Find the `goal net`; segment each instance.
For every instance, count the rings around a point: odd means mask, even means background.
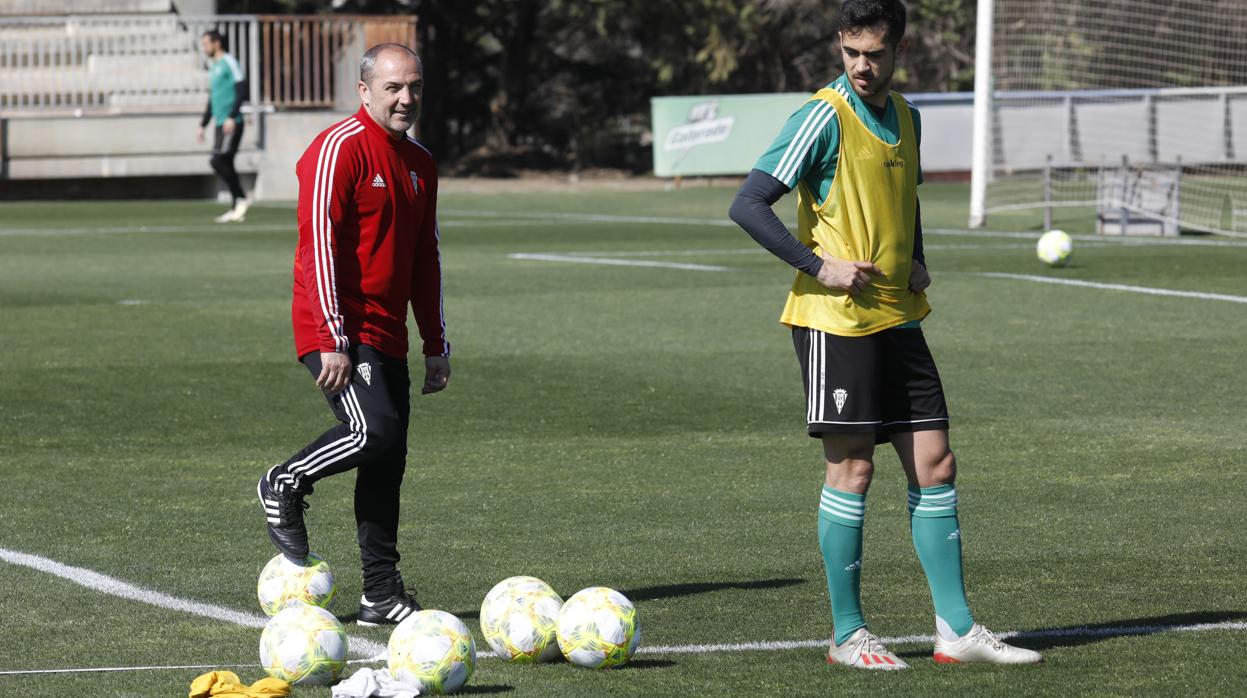
[[[979,0],[987,3],[990,25],[990,86],[978,94],[991,94],[990,107],[976,122],[976,137],[988,146],[984,166],[975,171],[971,224],[980,224],[995,212],[1034,208],[1056,211],[1061,218],[1093,216],[1101,233],[1174,234],[1181,230],[1247,235],[1247,38],[1247,0]]]

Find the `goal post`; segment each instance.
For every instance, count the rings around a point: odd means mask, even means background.
[[[1180,230],[1247,236],[1247,41],[1247,0],[979,0],[978,11],[971,184],[970,227],[981,227],[994,213],[1040,208],[1097,221],[1097,229],[1134,234],[1175,234]],[[1130,182],[1129,186],[1105,186],[1105,182]]]

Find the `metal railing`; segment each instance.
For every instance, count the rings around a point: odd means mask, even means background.
[[[334,105],[335,100],[350,101],[357,76],[357,60],[368,47],[384,42],[400,43],[415,48],[415,18],[359,17],[350,19],[310,16],[259,16],[261,94],[257,101],[277,106],[298,107],[321,107]]]
[[[167,15],[0,18],[0,114],[15,115],[26,113],[149,112],[198,110],[204,105],[207,93],[206,59],[199,48],[199,37],[208,29],[217,29],[246,74],[252,105],[282,108],[331,107],[351,99],[359,55],[369,46],[386,40],[415,47],[415,17],[271,16],[233,15],[191,17]]]

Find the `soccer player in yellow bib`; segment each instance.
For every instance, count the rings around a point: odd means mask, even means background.
[[[799,270],[780,318],[791,330],[805,385],[808,433],[822,440],[827,472],[820,499],[818,531],[832,608],[834,635],[827,656],[829,663],[868,669],[895,670],[909,667],[868,630],[861,608],[862,529],[876,443],[892,442],[908,479],[908,506],[914,546],[928,580],[936,614],[935,660],[940,663],[984,662],[1021,665],[1042,660],[1037,652],[1008,645],[973,619],[964,592],[955,478],[956,464],[948,439],[948,415],[939,375],[920,326],[930,311],[925,291],[931,281],[924,264],[917,186],[921,183],[919,148],[921,129],[918,111],[890,88],[897,56],[905,48],[906,11],[900,0],[844,0],[839,18],[839,36],[845,73],[815,94],[791,118],[749,175],[729,213],[758,243]],[[790,190],[797,189],[798,226],[794,238],[770,207]]]

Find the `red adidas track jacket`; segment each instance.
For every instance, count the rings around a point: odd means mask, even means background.
[[[422,340],[424,356],[450,355],[445,335],[436,213],[437,180],[436,165],[430,153],[413,139],[393,140],[362,108],[353,116],[329,128],[316,137],[296,165],[299,188],[297,213],[299,237],[294,261],[292,317],[297,355],[344,350],[365,343],[388,355],[405,359],[408,352],[406,306],[411,305]]]

